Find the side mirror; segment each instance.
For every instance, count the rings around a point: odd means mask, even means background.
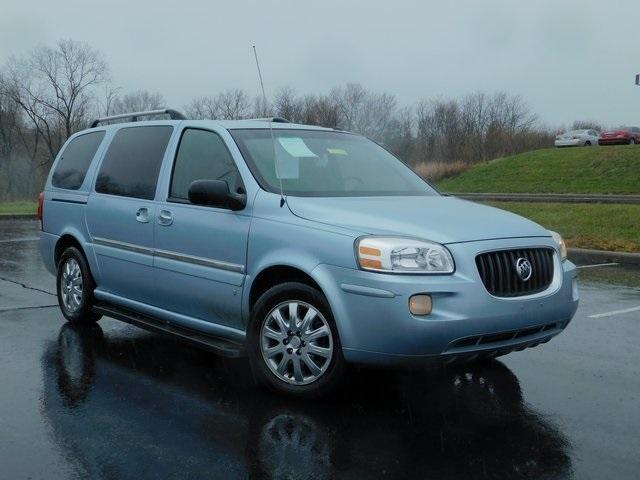
[[[190,202],[197,205],[205,205],[226,208],[233,210],[242,210],[246,205],[246,194],[242,193],[230,193],[227,182],[220,180],[197,180],[191,183],[188,193]]]

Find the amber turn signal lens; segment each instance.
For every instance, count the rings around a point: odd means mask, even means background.
[[[378,249],[364,246],[360,246],[362,247],[359,247],[359,252],[364,255],[381,256],[381,251]]]
[[[364,258],[360,258],[360,266],[365,267],[377,269],[382,269],[382,263],[380,260],[376,260]]]
[[[421,316],[424,315],[429,315],[432,311],[432,299],[430,295],[425,294],[415,295],[409,298],[409,309],[412,314]]]

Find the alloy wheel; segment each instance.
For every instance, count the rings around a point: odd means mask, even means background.
[[[79,309],[82,302],[83,294],[83,283],[82,272],[79,264],[75,258],[68,258],[62,267],[62,279],[60,286],[62,299],[64,306],[68,312],[73,313]]]
[[[262,324],[260,335],[260,345],[263,359],[273,374],[281,380],[294,385],[307,385],[319,379],[326,371],[331,363],[334,343],[330,326],[322,314],[314,307],[306,302],[298,301],[284,301],[271,310]]]

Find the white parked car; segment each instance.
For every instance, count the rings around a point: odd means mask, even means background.
[[[597,131],[590,129],[584,129],[582,130],[575,130],[566,132],[557,136],[556,135],[555,146],[557,147],[580,146],[587,146],[598,145],[599,135]]]

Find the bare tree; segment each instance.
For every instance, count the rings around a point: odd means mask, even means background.
[[[344,129],[358,131],[361,126],[361,114],[367,97],[367,93],[363,86],[357,83],[348,83],[345,87],[333,88],[329,95],[334,99],[340,110]]]
[[[216,98],[216,103],[219,114],[219,118],[229,120],[246,118],[250,113],[251,103],[247,94],[242,89],[233,89],[220,93]]]
[[[297,114],[292,117],[285,117],[299,123],[322,126],[330,128],[339,128],[341,123],[341,118],[340,109],[334,98],[330,95],[322,95],[318,96],[312,95],[307,95],[296,100],[296,108]]]
[[[316,125],[320,125],[325,126],[320,122],[319,115],[319,108],[318,106],[319,102],[318,98],[314,95],[308,94],[303,97],[300,101],[300,115],[295,121],[303,124]]]
[[[190,118],[195,120],[210,119],[214,119],[218,118],[217,105],[214,98],[210,97],[201,97],[195,99],[189,104],[184,107],[186,115]]]
[[[415,161],[414,151],[415,147],[415,117],[413,108],[409,107],[402,107],[390,121],[382,142],[387,147],[396,155],[407,164],[413,164]]]
[[[265,118],[274,116],[273,109],[271,104],[268,99],[263,97],[262,95],[259,95],[254,98],[253,106],[253,110],[252,117],[259,118]]]
[[[251,107],[251,102],[248,95],[242,89],[230,89],[220,93],[214,97],[201,97],[196,99],[184,108],[191,119],[217,119],[232,120],[246,118],[250,115]]]
[[[115,87],[110,84],[105,84],[104,88],[103,99],[101,105],[99,106],[100,116],[107,116],[112,115],[114,104],[118,98],[121,87]]]
[[[441,99],[419,102],[416,108],[416,134],[413,163],[433,162],[448,163],[457,162],[472,163],[550,145],[550,132],[538,125],[537,120],[521,97],[499,92],[493,95],[477,92],[464,97],[461,101]]]
[[[274,97],[274,106],[276,115],[295,122],[300,121],[302,110],[302,106],[293,89],[289,87],[281,87],[276,93]]]
[[[339,120],[342,128],[360,133],[376,140],[382,141],[388,135],[388,130],[392,124],[397,106],[395,96],[387,93],[374,93],[367,90],[361,85],[356,83],[350,83],[343,87],[335,88],[330,92],[329,96],[338,107],[339,111]]]
[[[100,53],[88,45],[70,40],[60,40],[55,48],[41,46],[25,57],[10,59],[6,67],[7,82],[1,93],[16,102],[42,138],[49,153],[48,164],[52,161],[65,139],[86,123],[87,115],[94,106],[96,87],[107,80],[108,68]]]
[[[40,186],[43,172],[37,170],[38,162],[40,138],[39,133],[26,123],[23,112],[20,106],[11,96],[0,93],[0,200],[7,200],[31,198]],[[12,87],[0,73],[0,92],[6,92]]]
[[[369,93],[361,111],[361,116],[356,126],[357,131],[371,138],[382,141],[387,135],[392,125],[396,114],[397,102],[395,96],[387,93],[383,93],[377,94]]]
[[[120,96],[116,94],[111,100],[110,105],[110,110],[109,115],[115,115],[125,113],[145,111],[159,109],[165,105],[165,101],[163,95],[158,92],[150,92],[146,90],[137,90],[139,91],[130,92]]]
[[[20,114],[20,107],[16,101],[11,96],[0,94],[0,167],[9,159],[15,148],[21,121]],[[0,92],[7,88],[5,79],[0,73]]]

